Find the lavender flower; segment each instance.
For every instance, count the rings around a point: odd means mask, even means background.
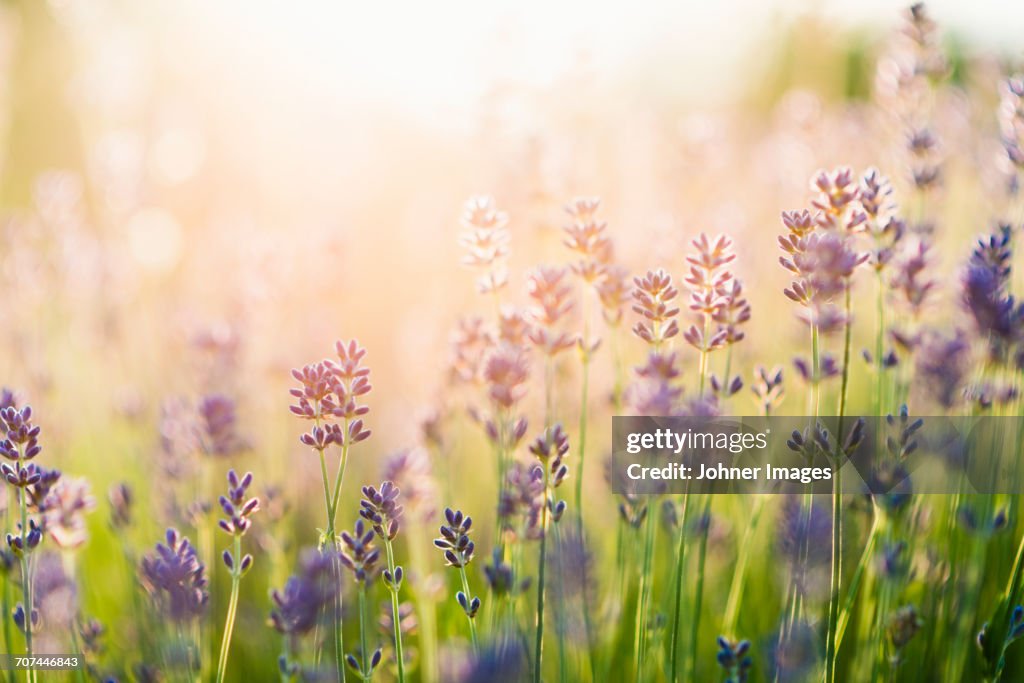
[[[969,366],[969,345],[963,335],[958,332],[951,336],[946,336],[937,332],[930,332],[923,337],[917,350],[915,370],[918,381],[916,385],[920,387],[923,395],[927,396],[944,408],[951,409],[963,399],[962,391]]]
[[[372,580],[378,570],[377,564],[380,558],[380,551],[373,546],[374,530],[368,527],[362,519],[357,519],[352,533],[343,530],[341,537],[345,549],[340,554],[342,566],[351,571],[356,582],[364,583]]]
[[[723,636],[718,636],[717,642],[719,649],[717,656],[718,663],[725,671],[727,676],[725,683],[746,683],[753,660],[747,655],[750,650],[750,642],[746,640],[735,642]]]
[[[87,532],[84,515],[95,509],[96,503],[87,480],[83,478],[72,479],[60,478],[45,498],[44,507],[44,527],[59,547],[66,549],[78,548],[87,541]]]
[[[247,472],[241,479],[232,468],[227,475],[228,486],[227,495],[220,496],[219,502],[226,517],[217,522],[223,531],[239,541],[251,527],[251,516],[260,509],[259,498],[247,496],[247,490],[253,482],[253,473]],[[225,550],[222,557],[225,564],[232,574],[244,575],[252,566],[253,559],[250,553],[240,557],[240,546],[236,542],[236,553]]]
[[[634,301],[633,310],[644,318],[634,326],[633,333],[659,350],[664,342],[678,334],[679,328],[676,318],[680,309],[672,303],[678,295],[678,291],[673,285],[671,276],[661,269],[654,271],[648,271],[646,276],[633,278],[635,287],[632,293]]]
[[[534,345],[538,347],[544,355],[552,357],[571,347],[576,343],[574,337],[558,329],[561,323],[573,306],[570,300],[571,288],[565,281],[566,272],[563,268],[541,267],[529,274],[527,282],[527,293],[534,302],[529,312],[532,325],[529,336]]]
[[[768,416],[781,402],[784,396],[783,377],[783,371],[780,366],[776,366],[769,371],[760,365],[755,368],[755,381],[750,388],[757,398],[762,415]]]
[[[108,492],[108,499],[110,506],[110,524],[115,529],[124,529],[130,526],[132,522],[132,517],[133,495],[132,490],[127,483],[121,482],[111,486]]]
[[[205,454],[216,456],[231,456],[243,451],[248,447],[245,439],[238,433],[235,401],[224,394],[213,394],[203,397],[200,401],[197,409],[200,433],[198,437]]]
[[[425,449],[417,447],[400,451],[391,456],[384,462],[383,479],[393,481],[402,492],[404,506],[409,514],[421,521],[429,521],[435,515],[437,491],[432,475],[432,468],[429,455]]]
[[[508,277],[506,262],[508,253],[509,234],[507,229],[508,217],[504,212],[497,210],[491,197],[482,196],[472,198],[466,203],[461,220],[461,224],[465,231],[458,241],[468,252],[462,263],[484,271],[478,281],[478,289],[483,294],[496,293],[507,285]]]
[[[157,544],[154,552],[144,557],[141,563],[141,578],[146,589],[168,617],[174,622],[189,622],[203,615],[207,606],[209,597],[205,567],[201,564],[191,543],[175,529],[168,529],[165,536],[165,542]]]
[[[359,513],[362,518],[368,521],[379,538],[384,542],[388,567],[382,572],[383,579],[391,594],[392,613],[394,626],[395,659],[398,667],[398,677],[400,682],[404,681],[404,659],[402,639],[399,596],[404,574],[403,568],[395,563],[392,543],[399,531],[399,521],[403,513],[403,508],[398,501],[400,490],[390,481],[384,481],[378,489],[372,486],[363,486],[363,496]]]
[[[338,587],[334,577],[333,559],[329,553],[322,553],[314,549],[307,549],[301,556],[299,573],[290,577],[282,591],[275,590],[270,593],[275,606],[270,615],[271,624],[279,632],[289,637],[300,636],[310,632],[318,622],[320,615],[326,612],[329,606],[333,606]]]

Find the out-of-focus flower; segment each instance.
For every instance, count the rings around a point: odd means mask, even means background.
[[[88,536],[85,521],[85,514],[94,510],[96,506],[96,500],[91,494],[90,484],[83,478],[70,479],[63,477],[53,486],[44,502],[44,527],[59,547],[67,549],[76,548],[84,544]]]
[[[175,529],[168,529],[165,536],[165,542],[157,544],[153,553],[145,556],[141,563],[141,579],[146,589],[165,615],[173,621],[184,622],[198,618],[205,612],[209,598],[205,566],[199,561],[194,546]]]

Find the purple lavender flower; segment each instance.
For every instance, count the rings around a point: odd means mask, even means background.
[[[398,503],[399,489],[390,481],[386,481],[381,484],[379,489],[372,486],[365,486],[362,490],[364,496],[359,514],[371,524],[374,531],[382,540],[391,541],[397,536],[399,529],[399,521],[403,513],[403,507]]]
[[[418,447],[400,451],[387,459],[384,464],[383,480],[393,481],[402,492],[404,506],[413,517],[424,522],[431,520],[436,513],[436,503],[437,491],[432,475],[432,468],[428,452],[423,448]]]
[[[110,519],[111,526],[115,529],[123,529],[131,525],[132,521],[132,517],[133,495],[132,490],[127,483],[121,482],[111,486],[108,493],[108,500],[111,508]]]
[[[157,543],[154,552],[144,557],[141,563],[141,578],[146,589],[169,618],[177,622],[187,622],[202,616],[208,603],[207,581],[205,568],[197,557],[196,551],[187,538],[180,535],[174,528],[166,530],[165,543]]]
[[[322,553],[314,549],[308,549],[302,553],[299,573],[290,577],[282,591],[274,590],[271,595],[275,606],[270,615],[271,623],[278,632],[290,636],[300,636],[312,630],[328,606],[332,606],[338,589],[333,566],[334,561],[330,553]]]
[[[922,393],[930,397],[946,409],[952,408],[962,400],[962,391],[969,366],[969,357],[970,347],[963,334],[958,332],[951,336],[945,336],[937,332],[931,332],[923,336],[916,354],[916,373]]]
[[[346,549],[341,552],[340,559],[343,567],[351,571],[357,583],[371,581],[379,570],[377,564],[380,558],[380,551],[372,545],[375,532],[366,525],[363,519],[357,519],[352,534],[344,530],[340,535]]]
[[[252,472],[247,472],[241,479],[232,468],[227,474],[228,488],[227,495],[218,499],[226,518],[219,520],[219,527],[228,534],[237,538],[244,536],[251,526],[251,516],[260,509],[259,498],[247,496],[247,491],[253,480]],[[222,557],[226,566],[233,572],[237,571],[239,576],[243,575],[251,568],[253,561],[252,555],[248,554],[239,557],[241,551],[233,553],[226,549]],[[236,550],[240,548],[236,541]]]
[[[247,440],[238,433],[235,401],[224,394],[214,394],[203,397],[200,401],[197,409],[200,429],[200,441],[206,454],[218,456],[231,456],[247,449]]]
[[[443,551],[448,566],[459,568],[465,567],[472,561],[475,548],[473,541],[469,537],[469,532],[472,525],[472,518],[459,511],[454,511],[450,508],[446,508],[444,512],[446,523],[441,525],[439,529],[441,537],[434,540],[434,545]]]

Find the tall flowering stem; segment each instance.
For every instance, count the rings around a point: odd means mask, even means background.
[[[4,428],[0,443],[0,456],[11,462],[0,463],[0,470],[6,482],[16,489],[20,516],[20,535],[8,533],[6,539],[8,549],[20,562],[22,578],[23,604],[17,606],[14,615],[15,623],[25,636],[25,656],[33,657],[33,631],[38,621],[38,614],[33,604],[33,584],[31,554],[42,541],[42,530],[29,515],[32,502],[29,489],[41,485],[52,486],[60,475],[59,471],[48,472],[31,461],[41,452],[42,448],[38,441],[41,428],[32,423],[33,412],[29,405],[19,409],[11,404],[0,410],[0,427]],[[31,663],[26,671],[26,680],[35,682],[37,674]]]
[[[162,613],[177,630],[180,637],[187,627],[192,626],[205,612],[209,603],[208,581],[205,567],[200,561],[194,546],[174,528],[166,530],[164,542],[156,545],[154,552],[142,558],[140,568],[141,582]],[[192,650],[197,644],[193,642],[188,657],[189,672],[191,677],[194,657],[198,653]]]
[[[703,233],[691,243],[696,251],[686,257],[691,269],[685,281],[690,291],[689,308],[697,317],[697,324],[689,327],[684,333],[684,339],[700,353],[698,394],[703,399],[709,373],[709,353],[728,347],[724,377],[721,383],[712,377],[712,388],[728,396],[738,390],[742,384],[738,377],[735,383],[730,376],[732,345],[745,336],[739,327],[750,319],[750,308],[742,294],[742,286],[725,267],[735,259],[731,241],[726,235],[710,239]],[[700,534],[698,565],[698,578],[691,622],[690,662],[689,675],[691,681],[695,675],[697,658],[696,653],[702,608],[708,526],[707,521],[710,515],[711,497],[706,495],[700,522]],[[683,540],[686,531],[681,525],[676,574],[681,575],[684,561]]]
[[[434,545],[443,552],[447,566],[459,569],[463,589],[456,594],[456,599],[466,616],[469,624],[471,639],[474,651],[478,651],[478,639],[475,619],[481,603],[479,597],[472,597],[465,568],[473,559],[475,546],[469,535],[473,519],[459,511],[454,511],[450,508],[446,508],[444,514],[446,522],[439,527],[440,537],[434,540]]]
[[[738,547],[738,555],[727,599],[723,622],[723,633],[730,637],[737,636],[738,624],[747,578],[747,571],[751,550],[768,497],[763,494],[756,498],[743,539]],[[755,380],[751,388],[758,400],[761,415],[768,417],[776,406],[781,402],[783,395],[783,373],[780,367],[769,370],[759,365],[755,370]]]
[[[479,293],[493,297],[495,318],[500,318],[500,291],[508,285],[507,259],[510,236],[507,228],[508,215],[496,208],[494,199],[488,196],[477,196],[466,202],[460,222],[464,230],[459,240],[467,252],[463,259],[463,265],[482,271],[477,282]]]
[[[358,519],[352,533],[342,531],[341,538],[345,547],[340,556],[343,567],[351,573],[357,585],[358,590],[360,638],[360,654],[358,658],[352,654],[346,655],[346,662],[349,667],[356,671],[362,680],[370,681],[383,655],[379,648],[371,655],[368,647],[367,638],[369,628],[366,621],[366,586],[377,574],[380,551],[373,546],[375,531],[367,526],[363,519]]]
[[[220,497],[219,501],[225,516],[219,523],[220,528],[232,537],[233,545],[232,550],[225,550],[222,557],[224,563],[230,573],[232,584],[229,603],[218,661],[217,682],[222,683],[226,674],[229,650],[235,623],[241,578],[250,570],[253,562],[252,554],[242,554],[242,538],[251,526],[251,516],[260,509],[258,497],[247,498],[247,490],[252,483],[253,477],[251,472],[239,478],[233,469],[227,474],[228,486],[227,495]]]
[[[564,501],[554,501],[555,491],[563,482],[568,473],[568,468],[562,460],[569,449],[568,438],[559,424],[547,430],[531,444],[530,451],[539,461],[539,467],[543,484],[542,498],[539,513],[538,529],[540,546],[538,557],[538,579],[536,613],[536,635],[535,639],[533,679],[534,683],[540,683],[542,679],[545,599],[547,535],[550,524],[559,522],[566,506]]]
[[[843,167],[830,172],[821,171],[811,182],[819,194],[811,205],[818,210],[815,220],[822,233],[811,237],[801,268],[810,274],[807,281],[812,313],[819,327],[831,330],[840,325],[844,331],[841,383],[838,401],[838,421],[833,465],[831,585],[826,646],[826,682],[831,683],[835,681],[838,652],[837,626],[840,608],[842,565],[842,468],[845,455],[843,448],[844,439],[853,434],[845,434],[845,424],[852,330],[851,292],[853,275],[856,268],[868,259],[869,253],[860,254],[852,249],[853,236],[864,231],[877,197],[869,181],[863,188],[854,183],[851,169]],[[843,307],[840,313],[833,312],[833,298],[843,296]]]
[[[700,352],[699,379],[699,395],[703,396],[708,374],[708,356],[710,352],[725,347],[729,332],[726,327],[712,328],[716,317],[722,316],[727,292],[733,287],[734,280],[731,273],[722,268],[736,258],[731,251],[732,242],[728,237],[720,236],[711,241],[704,233],[692,242],[696,252],[686,257],[690,267],[690,271],[685,281],[690,290],[689,308],[698,317],[698,324],[690,326],[684,334],[684,339]],[[727,376],[724,381],[730,382]]]
[[[670,380],[678,374],[674,366],[676,354],[662,353],[666,342],[679,334],[678,314],[679,309],[675,302],[678,292],[669,274],[660,269],[634,279],[632,310],[642,317],[632,329],[635,335],[648,344],[650,352],[647,365],[639,370],[640,381],[632,387],[631,402],[638,414],[674,415],[682,390],[671,385]],[[646,662],[647,646],[647,622],[651,591],[656,516],[648,510],[636,523],[644,525],[642,563],[640,570],[634,649],[636,653],[636,679],[641,680]]]
[[[530,340],[541,352],[545,359],[544,391],[545,419],[545,427],[551,426],[554,417],[554,398],[553,394],[554,368],[556,356],[575,345],[575,338],[560,329],[562,322],[572,308],[571,288],[565,281],[567,272],[564,268],[540,267],[529,274],[527,284],[527,292],[533,303],[528,312],[531,325],[529,336]]]
[[[332,547],[336,550],[329,555],[335,559],[341,548],[341,542],[335,531],[336,517],[350,446],[369,437],[371,432],[364,427],[362,418],[370,409],[357,401],[372,390],[369,380],[370,369],[361,365],[366,352],[355,339],[347,343],[340,341],[336,343],[337,361],[324,360],[292,372],[293,377],[302,385],[289,391],[297,402],[289,408],[296,416],[313,422],[313,427],[299,438],[302,443],[318,453],[326,508],[326,527],[320,540],[321,549]],[[345,680],[341,592],[335,594],[334,640],[336,664],[339,680]],[[331,445],[341,446],[341,452],[333,485],[328,470],[326,452]],[[341,569],[335,564],[336,578]]]
[[[372,486],[362,487],[363,497],[359,514],[369,522],[375,534],[385,545],[387,567],[382,573],[382,578],[391,596],[395,654],[398,671],[398,680],[403,683],[405,679],[405,667],[403,646],[399,595],[404,575],[404,571],[401,566],[396,565],[393,546],[393,542],[399,531],[399,522],[404,508],[398,503],[399,489],[390,481],[384,481],[378,489]]]
[[[906,225],[894,215],[896,207],[891,199],[892,189],[888,179],[872,168],[863,173],[860,183],[859,200],[866,216],[866,230],[872,241],[870,264],[876,275],[876,334],[874,356],[876,386],[874,415],[881,415],[886,408],[885,404],[886,388],[885,374],[893,362],[893,355],[885,351],[886,326],[886,276],[906,231]]]
[[[576,530],[579,538],[584,540],[583,501],[583,486],[586,456],[589,401],[590,369],[592,358],[600,343],[599,339],[590,339],[589,291],[596,293],[604,308],[606,322],[615,325],[621,317],[621,306],[625,295],[622,274],[612,267],[613,245],[607,233],[607,222],[597,219],[596,214],[601,199],[596,198],[577,198],[566,209],[572,220],[564,229],[566,235],[565,246],[579,258],[571,267],[581,282],[581,315],[582,333],[578,341],[581,365],[580,407],[578,437],[578,469],[575,486]],[[593,632],[590,611],[585,603],[583,612],[590,653],[594,651]],[[591,668],[595,669],[595,662],[591,657]],[[616,385],[615,394],[622,390]]]
[[[278,662],[282,680],[291,681],[300,668],[294,657],[299,638],[314,630],[325,611],[336,604],[336,594],[339,590],[335,559],[330,552],[325,553],[317,549],[308,549],[301,555],[299,572],[289,578],[283,590],[273,590],[271,596],[274,606],[270,614],[270,623],[283,637],[283,651]]]

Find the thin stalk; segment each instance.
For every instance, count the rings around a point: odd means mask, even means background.
[[[398,670],[398,677],[399,683],[404,683],[405,679],[404,664],[404,655],[402,643],[401,629],[400,608],[398,596],[398,588],[389,584],[391,596],[395,651]],[[389,571],[393,578],[395,575],[396,567],[394,557],[393,547],[390,540],[385,539],[386,552]]]
[[[337,511],[340,499],[340,495],[348,458],[350,445],[349,432],[349,418],[344,418],[343,427],[344,441],[342,445],[342,451],[336,476],[334,490],[330,500],[330,525],[332,529],[335,527]],[[341,550],[340,543],[337,548]]]
[[[241,548],[241,536],[235,533],[234,542],[233,556],[234,561],[231,573],[232,584],[228,608],[219,656],[217,674],[217,683],[223,683],[227,667],[228,656],[237,610],[241,577],[241,563],[242,559]]]
[[[30,660],[34,655],[32,629],[33,599],[29,555],[28,530],[27,494],[25,488],[19,488],[19,502],[21,521],[21,532],[22,544],[21,561],[23,600],[25,612],[25,626],[24,631],[26,655]],[[30,665],[26,670],[26,680],[30,683],[35,683],[36,675],[34,666]]]
[[[762,495],[757,497],[752,513],[741,544],[738,548],[738,554],[726,606],[725,615],[723,622],[723,632],[730,637],[738,637],[738,624],[739,614],[745,590],[747,566],[749,562],[752,547],[761,516],[765,506],[766,497]]]
[[[637,653],[635,681],[642,681],[646,664],[648,613],[651,588],[655,530],[657,501],[652,498],[648,504],[642,565],[640,575],[639,596],[637,606],[636,632],[634,639],[634,648]]]
[[[624,380],[624,372],[619,339],[618,325],[615,325],[610,331],[611,351],[613,359],[614,375],[614,380],[612,400],[613,408],[615,415],[620,412],[622,407]]]
[[[851,580],[846,597],[837,621],[835,638],[837,651],[841,644],[855,605],[858,591],[866,569],[871,562],[879,533],[879,525],[877,515],[873,522],[866,544]]]
[[[336,549],[340,550],[339,542],[335,528],[336,509],[348,451],[348,421],[346,418],[344,426],[344,436],[345,440],[342,446],[342,453],[339,472],[334,487],[335,492],[332,496],[324,449],[317,449],[319,455],[327,518],[325,534],[326,538],[325,543],[333,545]],[[344,683],[346,679],[344,656],[342,613],[342,594],[340,590],[335,592],[333,625],[335,653],[335,664],[339,681]],[[340,566],[336,559],[332,561],[332,571],[334,575],[334,580],[340,582]],[[315,425],[320,427],[320,420],[319,416],[320,408],[318,403]]]
[[[545,429],[549,428],[552,424],[554,419],[553,417],[554,411],[553,398],[554,390],[553,386],[554,374],[554,366],[553,356],[547,355],[545,359],[544,387],[545,405],[545,420],[544,425]]]
[[[533,679],[534,683],[541,683],[544,627],[546,551],[546,545],[548,530],[549,469],[545,463],[544,468],[544,495],[541,516],[541,533],[538,563],[538,582],[536,612],[536,631]]]
[[[683,496],[676,555],[675,580],[675,599],[672,622],[670,654],[670,674],[669,679],[670,683],[675,683],[679,669],[679,652],[678,643],[681,632],[681,613],[683,586],[683,577],[685,566],[686,552],[685,539],[689,505],[689,481],[687,481],[687,490]]]
[[[422,590],[416,590],[415,594],[420,625],[419,638],[421,653],[421,663],[420,667],[421,677],[424,683],[434,683],[437,679],[437,624],[435,604],[431,598]],[[408,526],[410,531],[408,549],[410,557],[410,562],[418,575],[425,577],[428,573],[424,560],[420,544],[411,540],[424,538],[418,520],[410,522]]]
[[[692,624],[690,644],[689,673],[688,680],[693,681],[697,680],[696,676],[697,660],[697,650],[699,642],[699,627],[701,615],[705,579],[706,557],[710,521],[711,495],[707,494],[705,498],[702,516],[699,522],[701,529],[701,535],[699,547],[697,578],[694,601],[691,620]]]
[[[363,680],[369,680],[371,677],[369,666],[371,659],[367,644],[366,611],[366,590],[365,581],[359,581],[358,598],[360,637],[361,659],[361,665],[363,668]]]
[[[885,386],[884,377],[885,370],[883,360],[885,324],[885,288],[881,268],[877,272],[877,296],[876,307],[877,325],[875,345],[876,380],[876,393],[875,400],[876,406],[875,415],[881,416],[885,410],[884,401]]]
[[[8,653],[14,653],[11,626],[11,620],[9,616],[11,612],[11,582],[9,572],[4,572],[3,579],[2,606],[3,613],[0,616],[3,622],[3,633],[5,646]],[[4,515],[5,519],[4,530],[10,529],[10,490],[5,487],[3,494],[5,501],[5,510]],[[11,668],[7,673],[8,683],[14,683],[16,679],[16,672]]]
[[[590,361],[588,352],[584,350],[582,362],[582,379],[578,442],[578,471],[575,486],[575,494],[577,529],[581,541],[583,537],[583,503],[582,488],[586,447],[588,408],[589,371]]]
[[[582,359],[582,379],[579,426],[578,472],[576,476],[575,486],[577,535],[580,542],[585,543],[583,512],[583,486],[587,431],[590,354],[589,349],[584,349]],[[585,631],[588,645],[589,662],[593,676],[596,672],[594,631],[589,607],[588,594],[589,578],[586,574],[589,568],[586,562],[582,568],[583,573],[582,582],[583,589],[582,598],[582,607]]]
[[[848,384],[852,327],[850,323],[851,303],[851,289],[848,282],[845,293],[845,312],[843,364],[839,401],[834,470],[832,505],[832,556],[831,589],[826,650],[826,683],[834,683],[838,656],[836,633],[837,629],[841,583],[842,543],[842,469],[841,457]]]
[[[819,413],[820,391],[820,353],[819,330],[817,323],[813,322],[811,328],[812,337],[811,341],[812,349],[811,353],[812,357],[812,372],[810,392],[810,409],[811,413],[816,419]]]
[[[284,667],[279,667],[280,671],[281,683],[290,683],[292,676],[287,670],[290,669],[291,663],[291,644],[289,635],[285,635],[282,639],[282,651],[281,658],[285,665]]]
[[[460,565],[459,570],[464,594],[469,605],[472,601],[472,597],[464,565]],[[475,653],[478,652],[478,643],[477,632],[475,624],[475,618],[471,616],[467,611],[466,615],[469,622],[470,632],[472,645]]]

